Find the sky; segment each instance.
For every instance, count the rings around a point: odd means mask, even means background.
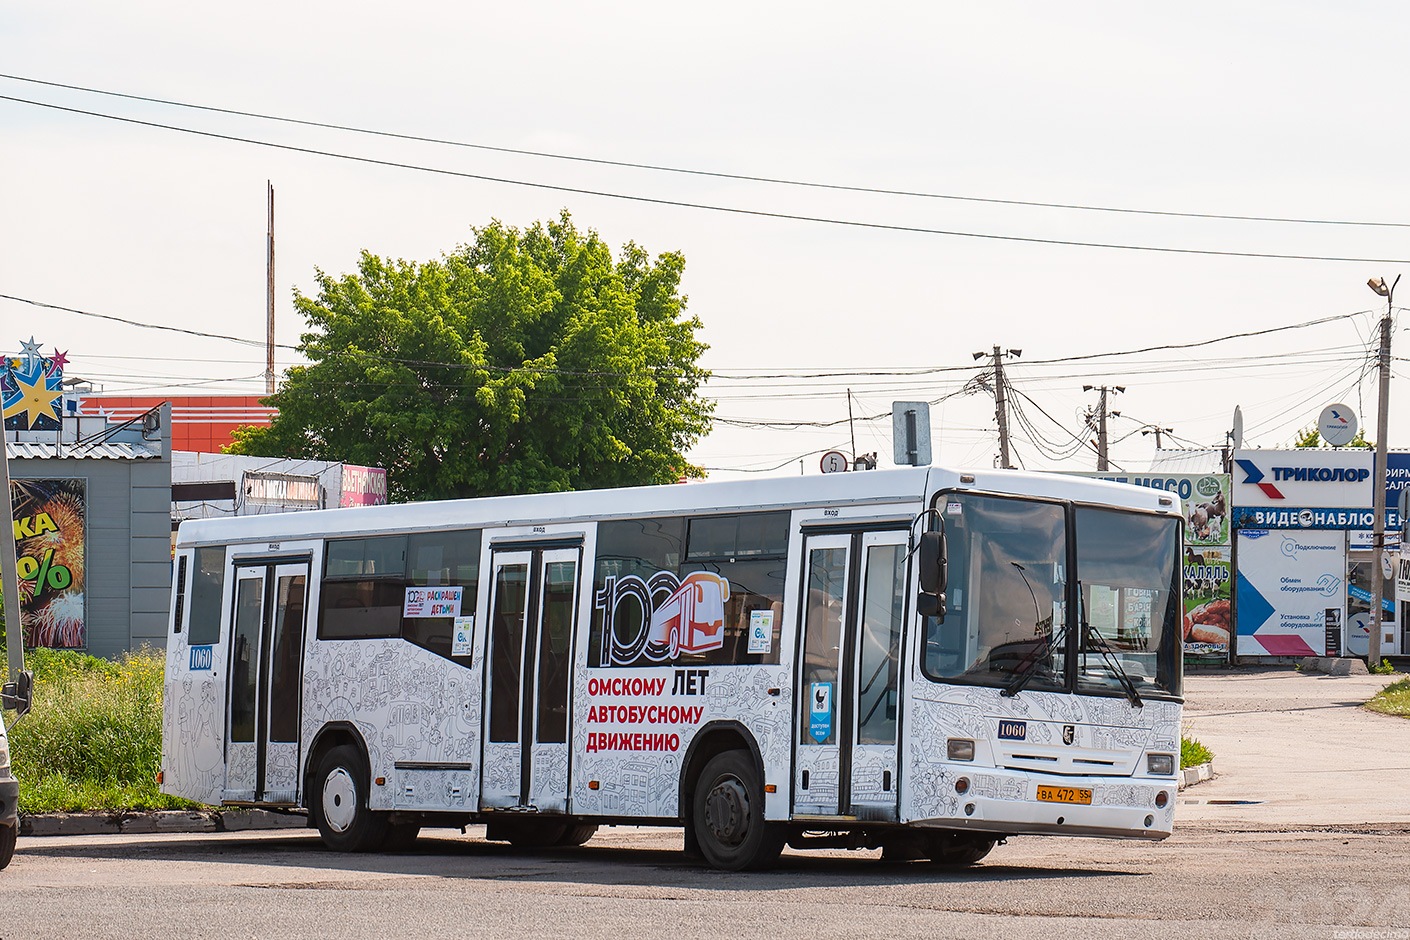
[[[457,248],[493,219],[521,228],[567,211],[609,244],[683,253],[688,313],[701,318],[716,426],[688,455],[715,479],[818,472],[823,452],[875,453],[890,466],[892,401],[929,401],[935,463],[991,467],[999,454],[991,384],[974,352],[1019,349],[1004,365],[1023,416],[1012,417],[1014,462],[1031,469],[1093,469],[1097,461],[1083,417],[1099,400],[1084,385],[1125,387],[1109,401],[1112,466],[1134,472],[1150,467],[1158,426],[1179,446],[1221,445],[1240,405],[1248,446],[1285,447],[1332,402],[1346,402],[1375,430],[1374,341],[1386,304],[1365,282],[1410,270],[1410,220],[1403,175],[1410,134],[1403,114],[1410,8],[1395,3],[1195,2],[1171,9],[1125,3],[603,3],[245,3],[234,5],[60,0],[0,7],[0,296],[0,351],[31,338],[68,354],[67,373],[118,394],[257,394],[264,389],[266,182],[276,191],[276,342],[294,347],[303,328],[291,297],[315,291],[315,272],[352,272],[361,253],[425,262]],[[723,174],[676,173],[403,140],[146,102],[57,85],[471,144]],[[1392,364],[1390,447],[1410,447],[1401,407],[1410,370],[1401,352]],[[254,340],[243,344],[127,325],[51,307]],[[901,195],[733,179],[755,177],[928,195]],[[279,369],[300,361],[293,349],[279,349]],[[1410,341],[1397,320],[1393,351]]]

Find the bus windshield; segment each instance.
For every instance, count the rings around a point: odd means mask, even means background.
[[[1177,519],[1079,506],[1075,511],[1077,560],[1076,573],[1079,588],[1081,623],[1077,678],[1078,691],[1121,690],[1125,685],[1122,674],[1137,691],[1180,694],[1179,643],[1179,531]]]
[[[1133,689],[1140,694],[1180,695],[1178,585],[1179,522],[1173,517],[1082,507],[1057,502],[950,492],[936,504],[945,522],[949,569],[946,616],[926,618],[923,668],[930,679],[997,686],[1011,692],[1020,689],[1126,695]]]

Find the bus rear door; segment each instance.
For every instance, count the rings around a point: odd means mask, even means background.
[[[234,626],[231,633],[226,748],[225,802],[298,803],[300,694],[309,558],[272,560],[238,561],[235,566]]]
[[[489,636],[486,657],[486,710],[481,801],[482,809],[513,809],[561,814],[567,811],[569,755],[569,695],[572,672],[572,644],[580,585],[581,541],[574,545],[556,543],[493,546]]]

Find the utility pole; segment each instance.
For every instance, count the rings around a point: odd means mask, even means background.
[[[1008,419],[1008,408],[1006,392],[1006,382],[1003,369],[1003,361],[1004,357],[1019,358],[1023,350],[1014,348],[1004,350],[995,344],[992,348],[992,353],[977,352],[972,355],[976,361],[991,355],[995,374],[995,387],[996,417],[999,434],[1000,458],[1000,467],[1004,469],[1013,469],[1010,457]]]
[[[1382,611],[1384,584],[1382,568],[1385,544],[1386,483],[1388,455],[1388,419],[1393,293],[1399,279],[1399,274],[1388,287],[1382,277],[1368,280],[1368,286],[1379,295],[1387,298],[1387,311],[1381,322],[1378,360],[1379,368],[1379,398],[1373,481],[1373,517],[1372,608],[1368,653],[1368,664],[1375,667],[1381,663]]]
[[[274,193],[272,182],[267,180],[268,214],[267,253],[267,366],[265,374],[265,387],[266,395],[272,395],[275,390],[275,363],[274,359],[275,339],[275,284]]]
[[[0,682],[16,682],[24,668],[24,635],[18,585],[16,548],[12,520],[12,495],[8,463],[7,434],[0,431],[0,481],[4,488],[4,502],[7,510],[3,536],[0,540],[0,578],[3,582],[3,605],[7,646],[5,653],[6,669]]]
[[[854,460],[857,456],[857,450],[855,440],[855,430],[853,417],[852,398],[850,387],[847,391],[849,419],[849,429],[851,440],[851,455]]]
[[[1156,447],[1158,451],[1162,448],[1162,442],[1161,437],[1163,433],[1169,434],[1173,434],[1173,428],[1164,428],[1155,426],[1140,431],[1143,437],[1154,432]]]
[[[1107,419],[1108,415],[1107,402],[1109,392],[1122,393],[1126,390],[1124,386],[1103,386],[1097,387],[1089,385],[1083,385],[1083,392],[1099,390],[1100,394],[1098,413],[1098,438],[1097,443],[1098,461],[1096,469],[1100,472],[1109,471],[1108,452],[1108,442]],[[1119,416],[1121,412],[1111,412],[1111,416]]]

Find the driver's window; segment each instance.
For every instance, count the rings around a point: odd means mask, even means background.
[[[1031,675],[1026,684],[1032,688],[1062,688],[1067,667],[1064,641],[1067,545],[1064,508],[1061,504],[969,494],[950,494],[940,499],[948,542],[949,580],[946,617],[928,619],[925,670],[932,678],[965,680],[1006,686],[1017,674]]]

